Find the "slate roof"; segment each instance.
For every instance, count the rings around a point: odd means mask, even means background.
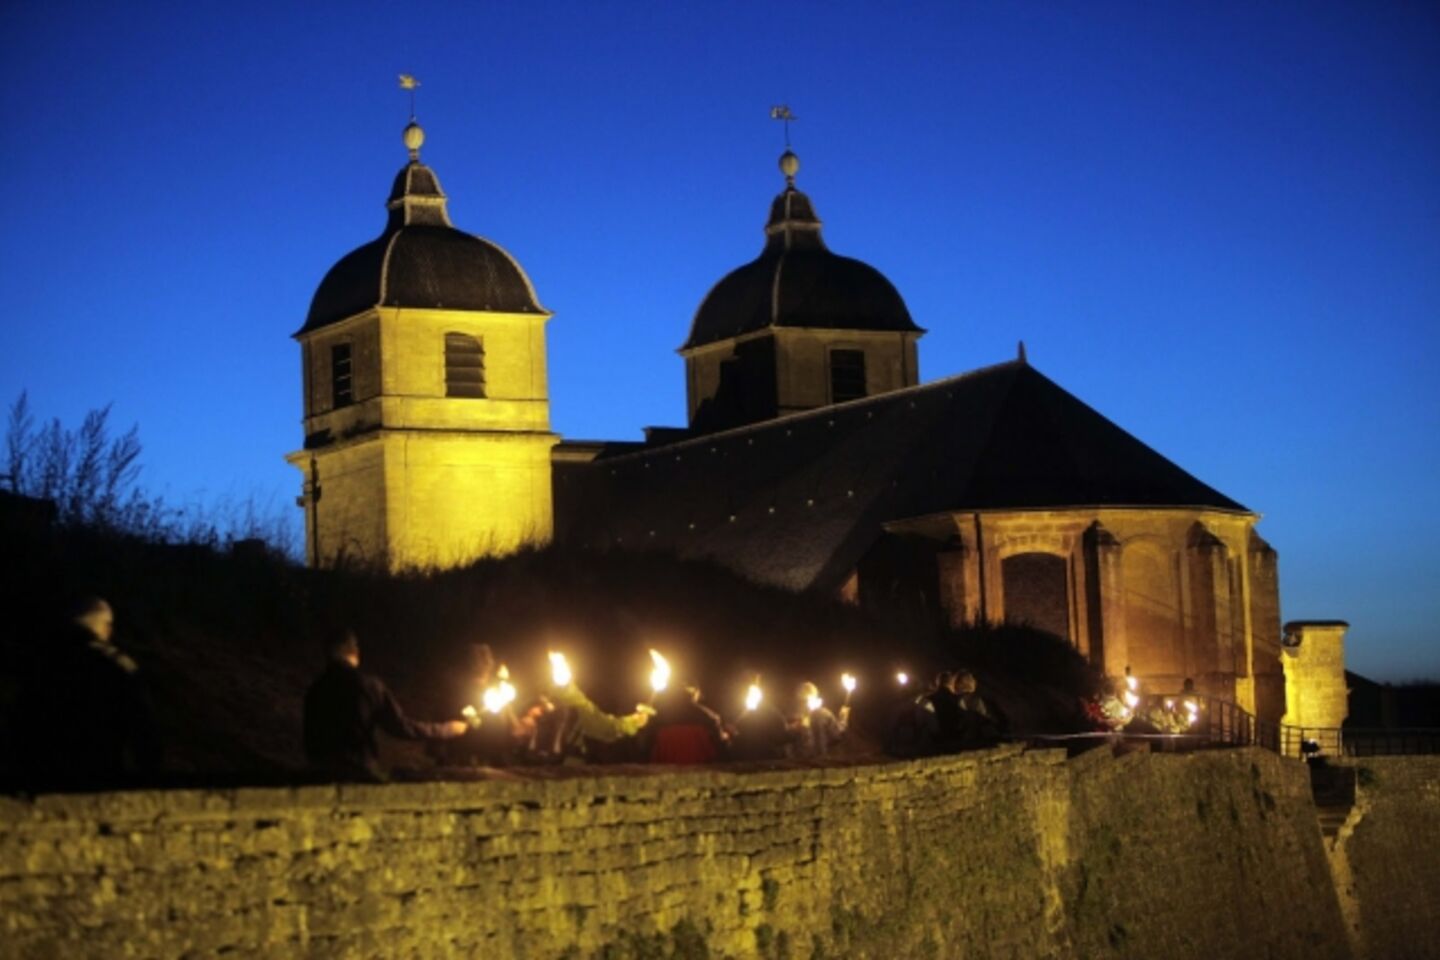
[[[772,327],[923,332],[913,321],[900,293],[879,271],[865,263],[829,252],[820,233],[821,223],[808,196],[790,186],[774,200],[766,230],[767,242],[759,257],[729,273],[710,290],[697,311],[682,351]]]
[[[556,536],[576,544],[673,551],[685,557],[709,557],[757,579],[798,589],[838,587],[891,521],[950,511],[1080,507],[1193,507],[1248,513],[1246,508],[1198,480],[1102,416],[1021,360],[923,385],[638,452],[603,454],[590,464],[555,463]]]
[[[456,229],[449,221],[445,195],[433,170],[413,160],[397,174],[387,204],[390,217],[381,236],[346,255],[332,267],[316,290],[302,333],[307,333],[377,306],[456,309],[522,313],[545,313],[527,276],[516,261],[499,245]]]

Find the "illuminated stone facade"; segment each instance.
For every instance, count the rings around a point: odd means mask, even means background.
[[[1341,752],[1340,729],[1348,715],[1349,691],[1345,673],[1344,639],[1348,624],[1342,621],[1297,621],[1285,624],[1282,659],[1286,683],[1284,724],[1302,730],[1304,740],[1314,741],[1326,754],[1335,755]],[[1285,745],[1292,750],[1298,749],[1301,738],[1295,738]]]
[[[1072,508],[1063,510],[991,511],[955,513],[887,524],[891,533],[921,537],[939,546],[935,556],[939,604],[951,624],[1004,621],[1028,623],[1066,639],[1111,677],[1130,670],[1156,692],[1176,692],[1191,678],[1201,693],[1236,702],[1256,715],[1277,719],[1284,705],[1284,681],[1279,660],[1279,611],[1274,552],[1253,530],[1258,518],[1252,513],[1191,509]]]
[[[1179,691],[1186,680],[1271,722],[1315,698],[1300,692],[1311,672],[1281,668],[1277,556],[1255,530],[1259,515],[1194,478],[1049,380],[1020,355],[1017,360],[921,384],[917,343],[922,334],[897,290],[874,267],[829,251],[811,200],[795,188],[795,155],[781,157],[786,186],[772,204],[761,255],[724,276],[702,300],[683,347],[689,420],[684,428],[652,428],[644,442],[561,443],[550,431],[545,363],[545,312],[520,267],[500,247],[453,229],[435,174],[418,161],[418,127],[406,131],[412,159],[395,180],[386,232],[337,263],[318,290],[300,339],[305,373],[305,448],[289,457],[304,475],[310,562],[383,564],[395,569],[451,566],[556,538],[583,548],[652,550],[717,561],[765,583],[835,594],[848,601],[930,625],[1004,621],[1028,623],[1065,639],[1112,677],[1130,670],[1154,693]]]

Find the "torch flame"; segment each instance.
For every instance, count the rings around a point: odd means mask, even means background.
[[[902,671],[897,674],[897,681],[902,686],[908,685],[909,679],[908,674]]]
[[[462,710],[462,716],[473,725],[477,723],[479,718],[478,712],[473,705],[466,705]]]
[[[563,653],[551,651],[547,654],[552,667],[552,680],[555,686],[562,687],[569,686],[573,678],[571,669]]]
[[[517,695],[516,688],[508,681],[509,671],[505,665],[501,665],[497,671],[498,683],[487,688],[483,691],[482,698],[485,709],[492,714],[498,714],[509,704],[514,701]]]
[[[817,695],[812,695],[807,698],[807,707],[810,712],[818,711],[823,705],[823,699]]]
[[[853,692],[856,686],[856,678],[852,675],[846,673],[842,675],[842,686],[848,694]]]
[[[752,712],[758,708],[762,700],[762,691],[757,681],[750,684],[747,690],[745,698],[745,709]]]
[[[650,675],[650,683],[654,692],[658,693],[664,691],[668,685],[671,675],[671,668],[667,660],[656,650],[651,647],[649,654],[654,665]]]

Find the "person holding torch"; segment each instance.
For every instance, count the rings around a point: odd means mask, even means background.
[[[556,704],[564,708],[568,714],[561,737],[561,754],[579,763],[587,753],[586,740],[592,740],[602,743],[610,743],[636,735],[645,727],[654,710],[639,704],[633,713],[622,716],[612,715],[598,708],[575,683],[572,669],[563,653],[552,651],[548,655],[551,665],[551,697]]]
[[[734,724],[735,733],[731,740],[731,752],[733,759],[744,761],[770,761],[782,758],[790,738],[785,715],[765,698],[760,675],[754,674],[746,690],[743,711]]]
[[[383,782],[388,778],[380,765],[376,732],[381,730],[397,738],[411,740],[445,740],[462,736],[471,726],[464,720],[425,722],[410,718],[382,680],[359,670],[360,650],[355,631],[343,628],[327,637],[328,668],[309,686],[304,699],[303,736],[305,752],[312,769],[323,776],[346,780]]]
[[[791,734],[791,752],[797,758],[820,758],[826,756],[834,744],[840,740],[848,727],[849,713],[848,695],[853,686],[847,686],[847,702],[841,706],[838,716],[826,707],[816,685],[811,682],[803,682],[796,690],[796,712],[792,717],[789,725]]]

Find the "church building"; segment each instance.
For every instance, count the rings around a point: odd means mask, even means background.
[[[900,293],[876,268],[828,249],[816,207],[796,185],[800,161],[788,149],[779,161],[785,184],[771,205],[759,256],[725,275],[701,300],[681,349],[689,403],[686,428],[649,428],[642,442],[563,441],[550,428],[545,356],[547,313],[523,269],[501,247],[455,228],[436,173],[419,161],[424,132],[413,122],[403,132],[410,159],[393,181],[382,234],[340,259],[320,283],[298,339],[304,377],[304,444],[287,458],[303,473],[308,559],[312,565],[379,564],[395,570],[452,566],[552,540],[589,549],[643,550],[713,560],[762,583],[831,593],[868,608],[966,622],[1026,622],[1063,638],[1112,677],[1130,670],[1154,689],[1178,689],[1188,677],[1205,693],[1235,702],[1262,719],[1278,720],[1287,708],[1276,554],[1255,529],[1259,515],[1192,476],[1063,389],[1019,355],[1003,363],[925,383],[918,378],[919,327]]]

